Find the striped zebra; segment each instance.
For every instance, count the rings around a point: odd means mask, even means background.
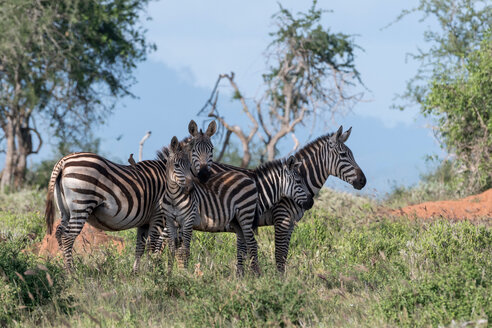
[[[306,210],[313,206],[313,199],[298,171],[301,164],[292,156],[287,159],[278,160],[266,163],[255,169],[255,180],[243,173],[231,170],[222,172],[214,175],[204,184],[194,181],[190,171],[186,171],[187,157],[178,147],[177,138],[171,142],[171,152],[167,168],[167,177],[166,192],[163,203],[165,210],[166,226],[171,237],[170,248],[173,255],[175,250],[175,243],[180,241],[182,234],[182,247],[178,248],[178,260],[182,265],[186,266],[189,253],[189,244],[191,239],[192,229],[213,232],[223,232],[231,229],[237,234],[237,264],[238,274],[243,274],[243,262],[248,254],[252,254],[253,258],[252,267],[258,273],[256,243],[252,232],[253,224],[250,210],[256,209],[257,216],[284,197],[289,198]],[[243,217],[240,212],[246,203],[248,210]],[[183,232],[178,236],[176,226]],[[250,246],[249,241],[254,242]],[[250,189],[247,185],[255,189]]]
[[[356,162],[352,152],[345,144],[351,133],[351,128],[344,132],[341,125],[337,132],[324,135],[309,143],[294,154],[295,158],[302,163],[299,169],[310,195],[314,197],[322,187],[330,175],[337,177],[353,186],[358,191],[366,185],[366,177]],[[290,238],[295,225],[303,216],[305,209],[288,198],[284,197],[270,207],[266,207],[258,221],[258,226],[274,226],[275,232],[275,256],[278,272],[285,272],[285,265],[288,253]],[[251,170],[220,163],[214,163],[211,168],[212,174],[232,170],[236,170],[255,177],[255,170]]]
[[[170,238],[169,245],[171,253],[169,270],[177,249],[178,264],[183,267],[187,266],[190,250],[189,250],[194,223],[202,221],[214,231],[225,231],[229,225],[237,225],[244,239],[246,248],[252,259],[252,267],[255,272],[259,272],[257,257],[257,246],[253,231],[253,222],[255,217],[257,193],[255,181],[241,172],[231,171],[212,175],[205,184],[195,181],[191,168],[190,157],[188,151],[182,147],[177,138],[173,137],[170,146],[170,152],[166,170],[167,182],[162,204],[165,219]]]
[[[72,250],[74,242],[86,222],[100,229],[111,231],[119,231],[137,227],[136,255],[133,270],[137,271],[148,237],[151,250],[156,250],[163,227],[162,210],[160,202],[164,193],[166,178],[165,174],[167,159],[169,152],[165,146],[158,154],[158,158],[154,160],[147,160],[131,165],[120,165],[112,162],[98,155],[90,153],[75,153],[64,157],[58,161],[53,170],[48,189],[45,214],[48,234],[52,234],[54,218],[53,200],[55,200],[62,217],[61,223],[57,229],[55,235],[64,256],[66,268],[70,271],[73,266]],[[189,130],[195,134],[191,137],[194,147],[190,147],[190,153],[208,143],[206,147],[211,148],[210,136],[215,132],[215,122],[209,124],[206,135],[201,131],[197,133],[190,122]],[[198,167],[208,167],[208,162],[193,164]],[[193,160],[200,161],[201,157],[194,156]],[[195,139],[201,139],[198,143]]]
[[[210,176],[210,171],[213,160],[213,145],[210,140],[210,137],[214,135],[216,131],[216,125],[215,121],[211,121],[205,133],[200,129],[199,131],[196,122],[191,119],[188,129],[191,136],[183,141],[183,142],[188,145],[189,151],[191,158],[191,168],[193,173],[202,183],[207,181]]]

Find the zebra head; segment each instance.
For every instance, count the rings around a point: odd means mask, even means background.
[[[352,152],[345,144],[351,132],[351,128],[342,134],[343,128],[341,125],[336,133],[329,137],[329,142],[330,174],[339,178],[351,184],[355,189],[360,190],[366,185],[366,178],[363,172],[358,165],[355,160]]]
[[[201,183],[205,183],[211,175],[210,171],[213,159],[213,145],[210,139],[216,132],[216,125],[215,121],[211,121],[205,133],[200,129],[199,131],[195,121],[191,119],[188,128],[191,138],[188,144],[191,160],[191,169],[194,175],[197,176]]]
[[[169,156],[166,165],[166,172],[167,180],[176,184],[180,187],[189,190],[191,189],[193,181],[193,177],[191,172],[189,154],[187,150],[178,140],[175,136],[171,140]]]
[[[304,209],[307,210],[311,208],[314,203],[313,198],[309,192],[304,180],[299,172],[299,167],[303,164],[294,157],[296,156],[290,156],[286,161],[283,167],[282,174],[283,175],[282,196],[291,199]]]

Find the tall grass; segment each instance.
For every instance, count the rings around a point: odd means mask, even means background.
[[[272,228],[261,228],[259,234],[259,253],[262,275],[258,278],[248,274],[242,279],[235,276],[235,239],[233,234],[211,234],[195,232],[192,243],[192,254],[188,270],[175,269],[169,276],[166,253],[160,260],[147,257],[138,276],[131,274],[135,236],[134,230],[118,233],[127,243],[122,254],[111,248],[103,249],[89,257],[76,256],[76,271],[71,275],[65,274],[60,257],[48,261],[20,251],[34,242],[22,236],[28,229],[43,230],[40,209],[19,213],[19,225],[12,224],[12,212],[0,212],[0,224],[8,231],[0,245],[0,293],[0,325],[40,326],[179,327],[201,326],[238,327],[342,326],[347,327],[439,326],[460,325],[467,323],[485,327],[492,314],[492,234],[491,227],[465,221],[452,223],[444,220],[422,221],[378,216],[378,204],[363,198],[326,191],[318,197],[315,206],[298,224],[292,236],[287,272],[283,277],[276,272],[274,261],[274,236]],[[50,275],[51,285],[46,275]]]

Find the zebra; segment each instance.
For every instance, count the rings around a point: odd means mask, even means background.
[[[177,248],[178,265],[186,268],[190,252],[189,249],[192,235],[193,225],[197,222],[205,221],[216,231],[225,230],[228,225],[237,224],[242,233],[247,248],[252,259],[252,267],[255,272],[259,272],[257,260],[257,247],[252,227],[256,209],[256,185],[253,179],[242,173],[234,171],[224,172],[211,176],[205,185],[195,180],[191,168],[190,157],[187,150],[180,145],[177,138],[173,137],[170,146],[170,152],[166,172],[167,176],[166,191],[162,200],[162,206],[166,223],[170,236],[169,247],[171,252],[169,269],[171,269],[173,259]],[[176,226],[180,229],[179,237]]]
[[[190,137],[182,141],[188,146],[191,159],[191,169],[194,175],[203,183],[207,181],[210,176],[210,169],[213,162],[213,145],[209,139],[216,133],[216,125],[215,121],[211,121],[205,133],[200,129],[199,131],[195,121],[191,120],[188,127],[189,132],[191,137]]]
[[[118,231],[137,227],[137,237],[133,272],[137,271],[148,238],[150,242],[150,249],[156,251],[163,228],[162,209],[160,202],[164,193],[166,178],[165,174],[167,159],[170,150],[165,146],[158,154],[158,158],[154,160],[148,160],[130,165],[119,165],[94,153],[74,153],[61,158],[55,165],[50,179],[46,201],[45,218],[48,233],[52,235],[54,218],[54,199],[63,219],[54,234],[63,253],[66,267],[69,272],[73,268],[72,248],[75,240],[86,222],[97,228],[110,231]],[[210,138],[215,131],[215,122],[211,122],[206,134],[201,132],[196,133],[196,124],[189,123],[189,132],[193,134],[190,139],[196,147],[189,147],[192,156],[195,149],[208,143],[208,148],[211,144]],[[208,167],[209,162],[193,164],[197,167]],[[192,160],[201,161],[201,157],[194,156]],[[199,138],[200,142],[194,141]]]
[[[337,177],[353,186],[358,191],[366,185],[366,177],[356,162],[352,152],[345,144],[351,133],[352,127],[344,133],[341,125],[336,133],[329,133],[319,137],[299,150],[293,155],[301,164],[299,169],[310,195],[315,197],[330,175]],[[304,215],[305,209],[286,197],[284,197],[264,211],[257,222],[257,226],[274,226],[275,234],[275,257],[277,269],[280,273],[284,273],[291,235],[295,225]],[[242,172],[252,177],[256,175],[255,170],[240,168],[230,165],[214,162],[211,169],[212,174],[233,170]]]
[[[256,215],[260,214],[283,197],[288,197],[292,199],[304,209],[310,209],[314,203],[312,197],[308,192],[307,188],[298,171],[301,164],[292,156],[287,159],[277,160],[263,164],[255,170],[256,180],[241,172],[229,170],[214,175],[204,184],[193,181],[193,177],[187,169],[187,158],[183,151],[178,148],[177,138],[171,141],[171,152],[167,168],[167,181],[165,198],[163,202],[165,210],[166,226],[171,236],[170,247],[172,259],[176,246],[180,239],[177,234],[176,226],[181,227],[183,244],[178,250],[178,260],[182,266],[186,266],[189,255],[189,244],[191,239],[192,229],[213,232],[222,232],[231,229],[237,234],[237,271],[239,275],[243,275],[243,262],[247,254],[252,254],[252,266],[254,271],[258,273],[256,244],[252,230],[254,222],[250,222],[251,218],[250,211],[256,207]],[[246,203],[249,211],[243,217],[239,212]],[[242,201],[237,203],[230,197],[232,196]],[[250,181],[248,185],[256,189],[253,190],[246,186],[246,181]]]

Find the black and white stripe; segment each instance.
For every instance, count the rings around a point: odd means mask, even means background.
[[[48,228],[48,233],[52,234],[53,218],[52,201],[53,197],[61,214],[62,220],[55,233],[60,248],[63,252],[67,269],[72,269],[72,251],[73,243],[86,222],[100,229],[112,231],[124,230],[138,227],[134,271],[138,266],[140,258],[143,253],[147,236],[153,236],[157,239],[163,227],[162,220],[162,214],[159,202],[163,195],[165,183],[165,157],[156,160],[144,161],[129,166],[116,164],[98,155],[90,153],[76,153],[64,157],[56,164],[52,174],[48,192],[46,212],[46,220]]]
[[[322,136],[311,142],[301,149],[294,155],[301,164],[299,169],[310,195],[314,197],[322,187],[330,175],[337,177],[349,183],[356,189],[362,189],[366,183],[365,175],[357,164],[351,151],[345,144],[351,132],[351,128],[344,133],[341,126],[336,133]],[[275,226],[275,256],[277,268],[280,272],[285,272],[285,264],[288,252],[291,234],[294,228],[295,223],[301,219],[305,210],[289,198],[283,197],[259,216],[258,226]],[[212,174],[229,170],[237,170],[254,177],[254,170],[249,170],[215,162],[212,166]]]
[[[180,265],[186,267],[190,252],[190,245],[193,227],[199,230],[215,232],[221,232],[231,229],[235,232],[244,247],[242,257],[248,254],[252,260],[252,267],[255,272],[259,272],[257,256],[257,246],[253,231],[253,225],[257,203],[256,182],[245,174],[235,171],[224,172],[211,176],[205,184],[194,178],[190,168],[189,156],[174,136],[171,145],[171,150],[167,167],[168,181],[162,204],[165,214],[166,224],[170,239],[171,261],[174,256],[175,249],[177,249],[178,260]]]
[[[223,209],[216,209],[226,193],[222,190],[231,189],[227,192],[241,199],[245,190],[243,186],[227,185],[231,177],[247,178],[256,184],[256,191],[254,195],[248,195],[249,201],[256,203],[256,216],[261,215],[281,199],[287,197],[304,209],[312,208],[313,200],[299,172],[300,162],[293,155],[287,159],[278,160],[266,163],[247,174],[233,170],[227,170],[213,175],[206,184],[194,183],[195,188],[194,192],[198,196],[200,219],[198,223],[189,213],[192,206],[190,201],[191,195],[186,195],[187,191],[181,183],[181,194],[177,193],[180,185],[178,177],[186,174],[174,175],[176,182],[169,182],[172,173],[168,171],[168,186],[175,185],[169,196],[180,201],[182,209],[170,206],[171,200],[166,200],[165,204],[169,207],[166,211],[167,228],[170,235],[171,241],[180,239],[173,224],[170,219],[174,220],[176,224],[188,230],[183,238],[187,248],[191,239],[190,222],[194,220],[193,229],[202,231],[213,232],[234,231],[237,235],[237,265],[238,273],[242,275],[244,258],[250,251],[247,241],[249,234],[244,234],[244,226],[241,221],[244,218],[236,217],[237,222],[229,215],[222,210],[227,207],[234,208],[235,204],[224,204]],[[181,252],[187,256],[190,252],[186,249]],[[167,169],[171,170],[172,164],[169,164]],[[182,182],[187,181],[181,177]],[[176,218],[179,214],[182,218]],[[175,247],[171,246],[171,252]]]
[[[73,243],[87,221],[97,228],[114,231],[124,230],[137,227],[136,257],[133,269],[137,270],[148,239],[150,240],[150,250],[155,251],[160,249],[161,236],[164,229],[162,208],[160,204],[165,190],[166,177],[165,173],[168,154],[168,150],[165,146],[158,154],[158,159],[140,162],[130,166],[117,164],[95,154],[89,153],[76,153],[63,157],[54,167],[49,185],[46,206],[45,217],[49,233],[52,234],[54,217],[53,198],[61,214],[62,220],[55,234],[60,248],[63,252],[67,269],[71,269],[73,264],[72,253]],[[195,166],[208,172],[210,162],[208,158],[201,155],[204,149],[208,151],[212,145],[209,138],[215,131],[215,122],[210,123],[206,133],[196,131],[196,125],[192,120],[189,127],[192,136],[186,139],[189,144],[194,145],[188,149]],[[193,153],[199,151],[198,156]],[[207,173],[204,178],[208,177]]]
[[[191,136],[190,138],[182,141],[188,145],[189,151],[191,158],[191,168],[193,173],[202,183],[207,181],[210,176],[210,169],[213,162],[213,145],[210,139],[210,137],[214,135],[216,131],[216,125],[215,121],[211,121],[205,133],[200,129],[199,131],[196,122],[191,119],[188,129]]]

